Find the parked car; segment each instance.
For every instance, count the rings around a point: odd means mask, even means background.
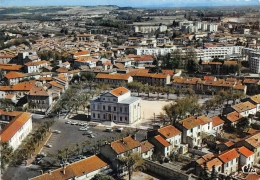
[[[49,144],[44,145],[49,148],[51,148],[53,146]]]
[[[85,131],[89,129],[88,127],[83,127],[79,128],[79,131]]]
[[[123,132],[123,127],[119,127],[121,128],[117,128],[116,131],[119,132]]]
[[[67,123],[65,124],[71,124],[71,121],[69,120],[65,122]]]
[[[60,134],[61,132],[62,131],[56,130],[54,130],[54,133]]]
[[[84,135],[88,135],[92,134],[92,131],[87,131],[82,134]]]
[[[96,138],[95,137],[93,134],[89,134],[88,137],[92,138]]]
[[[70,125],[77,125],[79,123],[75,121],[74,121],[70,123],[72,124]]]
[[[113,132],[113,129],[111,128],[107,128],[106,127],[105,132]]]

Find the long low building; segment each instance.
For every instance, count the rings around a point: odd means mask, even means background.
[[[32,129],[32,118],[30,113],[24,112],[19,115],[18,115],[13,119],[0,131],[1,141],[2,142],[8,142],[11,147],[15,150],[18,148],[21,143],[27,136],[31,131]]]

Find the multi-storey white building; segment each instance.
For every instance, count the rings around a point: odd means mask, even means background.
[[[139,55],[165,55],[174,51],[177,48],[174,46],[170,48],[145,48],[141,47],[139,48],[135,48],[136,54]]]
[[[29,113],[24,112],[19,115],[18,115],[13,119],[0,131],[1,141],[2,142],[8,142],[9,144],[13,149],[14,150],[16,150],[21,143],[31,131],[32,129],[32,121],[31,114]]]
[[[229,59],[241,57],[242,51],[243,46],[224,46],[220,47],[205,47],[205,49],[195,49],[195,50],[197,54],[197,58],[199,61],[200,57],[203,61],[210,61],[214,59],[214,58],[225,59]]]
[[[91,120],[101,122],[108,121],[116,123],[123,123],[130,124],[137,121],[141,119],[141,98],[131,96],[131,92],[127,89],[123,87],[120,87],[104,93],[99,96],[94,98],[90,101],[91,111]]]

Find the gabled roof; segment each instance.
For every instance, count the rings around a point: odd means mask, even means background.
[[[49,96],[49,95],[48,91],[43,88],[45,87],[39,86],[35,86],[30,90],[29,95],[32,96]]]
[[[22,73],[12,71],[10,72],[9,72],[6,74],[5,75],[6,78],[9,79],[19,78],[23,78],[25,75]]]
[[[207,168],[210,172],[211,171],[213,166],[215,165],[217,167],[222,165],[223,163],[217,158],[215,158],[211,160],[207,162],[206,161]]]
[[[129,74],[112,74],[98,73],[95,78],[98,79],[106,79],[121,80],[128,80],[130,76]]]
[[[245,180],[260,180],[260,176],[256,174],[249,174],[247,175]]]
[[[60,68],[56,70],[56,72],[63,73],[68,73],[68,69],[67,68],[63,66],[63,67]]]
[[[63,167],[60,168],[52,171],[49,172],[51,173],[46,173],[30,179],[31,180],[62,180],[73,179],[73,177],[80,177],[84,175],[85,173],[86,175],[88,174],[99,169],[101,169],[109,165],[104,158],[98,155],[94,155],[92,156],[87,158],[73,163],[65,167],[63,171]]]
[[[226,151],[218,156],[218,157],[223,163],[227,163],[232,160],[238,157],[239,157],[239,153],[235,150],[237,149],[232,148],[234,149],[228,150]]]
[[[260,94],[252,96],[251,97],[250,99],[254,102],[258,104],[260,104]]]
[[[217,115],[217,116],[212,117],[212,126],[215,127],[219,125],[224,124],[224,120],[221,119],[220,116]]]
[[[118,87],[118,88],[111,90],[110,93],[113,94],[113,95],[118,97],[129,92],[129,90],[124,87]]]
[[[200,125],[201,125],[201,124],[200,120],[194,118],[196,117],[192,116],[191,117],[178,121],[179,125],[180,123],[184,128],[188,130],[189,129],[191,129]]]
[[[32,80],[33,81],[27,81],[23,82],[10,86],[0,86],[0,91],[30,91],[33,86],[35,85],[36,81]]]
[[[155,138],[153,139],[158,140],[156,141],[165,147],[167,147],[171,145],[169,142],[164,139],[161,135],[158,135],[153,137]]]
[[[158,130],[159,133],[166,139],[173,137],[177,135],[181,134],[181,131],[174,127],[175,126],[169,125],[164,127],[163,127],[159,129]]]
[[[226,115],[226,119],[231,122],[235,122],[241,119],[242,118],[244,117],[239,113],[235,111],[232,112]]]
[[[237,149],[239,153],[248,158],[249,157],[255,154],[253,153],[255,152],[250,151],[250,150],[243,146],[239,148],[237,148]]]
[[[256,106],[250,102],[248,100],[247,102],[243,102],[235,105],[231,107],[234,109],[238,112],[240,112],[238,113],[242,112],[252,109],[256,108]]]
[[[144,140],[146,141],[143,141],[139,144],[141,144],[141,153],[144,153],[154,148],[154,144],[153,146],[148,140]]]
[[[0,109],[0,114],[6,116],[10,116],[14,117],[22,114],[24,112],[18,111],[7,111],[3,109]]]
[[[197,118],[200,122],[201,125],[204,125],[210,122],[212,122],[212,119],[204,115],[202,116],[197,117]]]
[[[260,132],[257,132],[257,133],[245,139],[246,142],[251,145],[255,148],[259,147],[260,145]]]
[[[10,64],[0,64],[0,69],[6,71],[19,71],[23,66],[22,65]]]
[[[31,115],[30,113],[23,112],[23,113],[17,116],[12,120],[0,131],[1,139],[2,142],[8,142],[16,133],[26,122],[30,119]]]
[[[129,137],[126,137],[122,139],[112,142],[111,145],[110,145],[113,150],[118,154],[120,154],[136,148],[141,146],[140,142],[136,140],[134,140],[131,136],[127,136]]]

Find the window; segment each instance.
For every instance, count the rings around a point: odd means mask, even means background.
[[[95,104],[93,104],[93,110],[95,110]]]
[[[114,107],[114,111],[116,111],[116,107]]]
[[[113,101],[116,101],[116,99],[113,99]]]
[[[122,117],[120,117],[120,121],[122,121]]]
[[[104,120],[106,117],[104,113],[103,118]]]
[[[120,112],[122,112],[122,107],[120,107]]]
[[[105,110],[105,106],[103,106],[103,110]]]
[[[98,118],[100,118],[100,114],[98,114]]]
[[[102,99],[105,100],[105,98]]]
[[[190,130],[192,134],[193,130],[193,129]]]
[[[93,118],[95,118],[95,113],[93,113]]]
[[[127,107],[125,107],[125,112],[127,112]]]
[[[116,120],[116,116],[114,116],[114,120]]]
[[[129,118],[125,117],[125,121],[127,121],[127,119]]]

